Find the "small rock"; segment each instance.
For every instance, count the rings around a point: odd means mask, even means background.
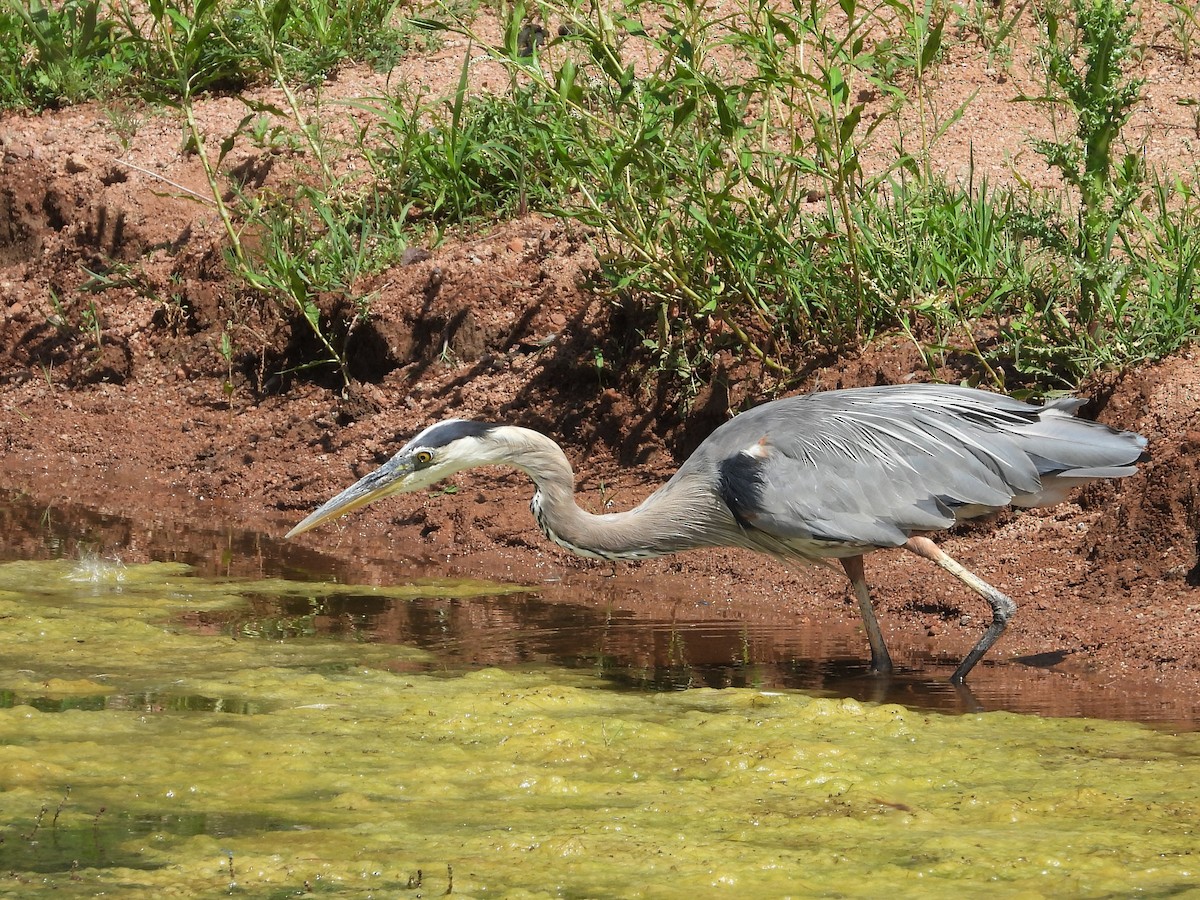
[[[400,261],[400,266],[405,266],[412,265],[427,260],[431,258],[431,254],[426,248],[409,246],[403,252]]]
[[[88,171],[89,167],[84,157],[80,154],[71,154],[67,159],[65,164],[67,172],[71,174],[79,174]]]

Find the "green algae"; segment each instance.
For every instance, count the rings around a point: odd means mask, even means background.
[[[452,895],[485,897],[878,896],[900,897],[1200,894],[1200,734],[1172,735],[1129,724],[996,713],[951,717],[883,705],[736,689],[650,695],[613,691],[591,675],[560,670],[478,671],[453,677],[392,672],[396,659],[421,660],[422,651],[307,636],[283,641],[198,633],[178,624],[182,613],[231,608],[258,594],[312,591],[313,585],[231,583],[190,578],[180,566],[98,567],[89,574],[61,563],[0,565],[0,725],[0,895],[282,897],[304,892],[389,897]],[[217,705],[159,702],[162,697],[215,699]]]

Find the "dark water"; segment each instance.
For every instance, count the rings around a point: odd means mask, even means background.
[[[793,627],[765,626],[723,616],[707,620],[670,621],[628,609],[627,591],[605,599],[605,579],[598,574],[589,602],[572,603],[537,585],[522,593],[456,597],[431,588],[445,571],[418,560],[398,558],[388,561],[397,583],[431,584],[430,594],[398,599],[350,590],[361,561],[313,551],[271,536],[219,525],[211,528],[158,528],[80,507],[39,505],[20,495],[0,495],[0,560],[70,558],[86,554],[118,559],[132,551],[145,560],[187,563],[201,576],[301,581],[311,583],[311,593],[256,594],[247,608],[195,615],[184,623],[198,630],[279,639],[315,635],[354,641],[415,646],[433,652],[434,662],[418,664],[425,671],[460,671],[486,667],[515,668],[548,664],[587,671],[616,686],[641,691],[672,691],[702,686],[785,689],[948,712],[1006,711],[1116,719],[1193,730],[1200,724],[1200,699],[1137,680],[1102,681],[1056,672],[1051,668],[1074,652],[1053,649],[1038,657],[981,665],[972,675],[970,689],[956,688],[945,681],[958,660],[932,657],[926,649],[891,638],[899,673],[885,680],[867,672],[865,641],[857,629],[818,624]]]

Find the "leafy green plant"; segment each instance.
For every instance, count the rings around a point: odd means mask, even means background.
[[[128,151],[134,138],[142,124],[143,120],[133,104],[127,101],[119,100],[108,104],[102,109],[111,130],[123,151]]]
[[[1007,62],[1013,53],[1010,42],[1017,25],[1033,0],[1022,0],[1018,3],[1005,0],[969,0],[969,2],[953,5],[962,27],[974,33],[980,43],[990,54],[1001,57]]]
[[[206,148],[205,138],[195,114],[195,100],[200,93],[240,74],[240,69],[231,62],[231,46],[220,25],[218,0],[147,0],[153,24],[154,47],[160,86],[166,89],[165,102],[183,112],[191,147],[201,164],[212,201],[229,241],[229,251],[239,267],[245,267],[246,255],[218,178],[218,168],[224,157],[234,146],[235,136],[230,134],[222,142],[217,159],[213,159]]]
[[[1130,0],[1073,0],[1073,41],[1060,33],[1064,23],[1055,13],[1047,14],[1045,52],[1049,92],[1046,96],[1026,99],[1048,104],[1073,120],[1073,134],[1054,140],[1036,140],[1033,145],[1078,196],[1078,213],[1073,222],[1031,222],[1031,231],[1045,245],[1069,258],[1079,283],[1079,299],[1073,314],[1079,326],[1094,338],[1127,284],[1127,269],[1113,253],[1131,207],[1144,192],[1145,171],[1137,154],[1127,153],[1114,163],[1117,140],[1141,96],[1142,80],[1126,75],[1125,66],[1134,37]],[[1077,45],[1085,56],[1081,63],[1078,58]]]
[[[895,300],[873,289],[858,252],[860,222],[854,209],[900,167],[921,167],[904,152],[880,172],[865,173],[861,159],[881,127],[912,99],[897,86],[899,72],[918,86],[940,51],[944,20],[931,2],[864,6],[853,0],[830,4],[809,0],[784,9],[755,0],[723,12],[689,0],[654,7],[664,26],[651,31],[634,18],[599,6],[512,8],[501,43],[488,47],[464,21],[423,22],[426,27],[463,33],[509,69],[515,86],[508,98],[516,122],[500,154],[469,138],[459,114],[466,69],[451,115],[452,150],[436,184],[467,184],[477,197],[478,185],[458,177],[464,159],[487,159],[490,171],[513,173],[521,196],[549,203],[549,210],[586,223],[603,239],[602,266],[615,290],[656,311],[656,329],[645,340],[663,366],[683,373],[705,354],[685,347],[714,339],[747,349],[770,367],[780,366],[777,350],[795,339],[836,346],[857,341],[895,320]],[[918,101],[920,159],[962,110],[940,121]],[[844,265],[820,292],[794,274],[822,255]],[[528,21],[560,20],[559,36],[534,53],[520,38]],[[715,61],[731,50],[749,65],[747,75],[735,75]],[[867,117],[867,105],[884,97],[882,113]],[[878,39],[898,23],[902,37]]]
[[[233,374],[234,360],[234,351],[230,333],[234,326],[233,321],[227,321],[221,333],[218,346],[218,351],[226,367],[226,377],[222,383],[222,390],[228,409],[232,415],[233,407],[233,398],[235,391],[235,386]]]
[[[252,0],[252,6],[262,37],[260,48],[261,61],[265,69],[270,72],[276,85],[284,95],[293,125],[308,147],[313,159],[319,168],[323,184],[332,184],[333,177],[328,156],[322,140],[322,132],[316,120],[305,115],[295,91],[290,84],[285,69],[283,53],[288,22],[297,7],[289,0],[275,0],[269,6],[265,0]],[[256,103],[251,105],[254,112],[269,111],[282,116],[282,111]],[[347,6],[356,6],[361,4],[352,3]],[[243,119],[242,127],[249,120]]]
[[[531,88],[517,88],[504,97],[488,93],[472,96],[468,90],[469,53],[463,65],[455,92],[447,99],[429,100],[402,87],[391,95],[352,104],[378,116],[378,125],[362,138],[358,147],[376,175],[382,195],[393,202],[395,213],[440,228],[447,224],[460,225],[499,215],[519,214],[533,205],[543,209],[553,205],[556,193],[566,189],[564,170],[552,145],[559,135],[540,120],[555,113]]]
[[[318,116],[304,107],[291,81],[300,59],[319,59],[321,67],[330,68],[362,45],[362,35],[371,34],[383,40],[394,33],[388,23],[395,3],[363,0],[341,5],[319,0],[249,0],[241,19],[257,42],[254,49],[261,70],[267,72],[284,97],[284,108],[249,100],[250,112],[222,146],[222,158],[239,135],[247,134],[256,145],[285,143],[306,148],[312,169],[293,186],[293,194],[243,198],[243,217],[257,224],[262,246],[253,256],[242,252],[234,237],[233,265],[252,288],[275,300],[281,308],[295,315],[320,348],[318,358],[299,362],[299,369],[334,365],[345,384],[351,379],[345,347],[356,324],[367,314],[368,300],[353,297],[355,280],[374,255],[384,253],[396,243],[379,235],[390,231],[381,216],[370,213],[371,200],[363,200],[333,172],[331,157]],[[345,298],[325,316],[317,301],[324,293]],[[290,121],[290,128],[270,124],[272,120]],[[300,65],[306,78],[315,72]],[[305,56],[307,47],[317,55]]]
[[[0,10],[0,33],[5,37],[0,43],[0,105],[54,106],[99,96],[106,86],[134,70],[129,38],[116,21],[101,15],[107,9],[101,0],[66,0],[59,7],[36,0],[3,0]]]
[[[87,335],[94,350],[99,351],[102,346],[102,332],[103,328],[101,311],[94,300],[90,300],[86,306],[81,309],[80,313],[81,331]]]
[[[1193,183],[1178,175],[1173,178],[1156,177],[1153,182],[1152,203],[1146,211],[1135,207],[1138,231],[1134,239],[1141,245],[1128,247],[1128,252],[1138,260],[1141,279],[1138,286],[1141,296],[1119,311],[1114,336],[1119,343],[1123,361],[1134,362],[1158,359],[1178,350],[1200,334],[1200,305],[1197,300],[1200,283],[1200,199]]]
[[[445,99],[400,89],[390,96],[352,104],[376,114],[357,144],[373,179],[340,185],[321,164],[324,149],[303,137],[317,165],[308,189],[246,210],[263,224],[263,253],[251,264],[252,281],[303,316],[322,349],[314,365],[332,364],[348,379],[347,341],[367,308],[353,299],[357,277],[391,259],[413,228],[441,229],[536,209],[582,222],[595,234],[603,272],[615,296],[644,310],[644,351],[652,365],[684,384],[699,383],[721,347],[746,350],[778,370],[798,346],[842,347],[898,325],[919,344],[934,367],[955,342],[978,360],[978,378],[1019,391],[1027,381],[1070,387],[1082,373],[1177,346],[1196,331],[1183,298],[1192,285],[1195,224],[1185,217],[1174,231],[1158,221],[1194,204],[1177,185],[1141,211],[1146,176],[1134,154],[1120,154],[1120,132],[1140,97],[1140,82],[1125,75],[1132,37],[1127,5],[1081,0],[1036,4],[1044,23],[1047,90],[1035,99],[1071,125],[1059,138],[1035,146],[1064,179],[1069,213],[1032,193],[944,185],[932,176],[927,153],[962,110],[941,114],[924,89],[942,51],[946,6],[927,0],[867,4],[800,0],[789,8],[751,0],[720,12],[692,0],[674,0],[654,8],[655,29],[642,25],[643,4],[613,9],[594,3],[509,7],[500,39],[490,45],[447,5],[442,20],[415,20],[415,26],[469,38],[457,86]],[[268,39],[261,66],[277,81],[285,81],[296,10],[289,1],[256,4]],[[508,70],[508,90],[472,92],[469,65],[482,52]],[[871,169],[863,163],[886,121],[899,124],[897,152]],[[1007,41],[1032,3],[996,6],[993,37]],[[528,40],[529,23],[554,21],[562,26],[543,43]],[[290,100],[285,110],[270,110],[304,128],[311,124]],[[743,65],[733,72],[719,62],[732,51]],[[987,322],[987,342],[975,343],[979,322]]]
[[[343,193],[331,194],[312,184],[290,195],[266,195],[254,201],[248,214],[261,228],[261,248],[249,257],[243,273],[249,284],[297,316],[319,347],[320,356],[298,362],[294,368],[303,369],[332,366],[347,385],[352,377],[346,348],[356,326],[369,315],[369,299],[358,291],[358,278],[398,256],[402,248],[388,228],[387,208],[376,204],[370,194],[363,198]]]
[[[244,125],[242,130],[252,145],[260,150],[271,152],[280,151],[299,151],[302,141],[288,127],[265,109]]]
[[[921,348],[932,368],[964,349],[979,362],[972,377],[1019,390],[1028,381],[1067,387],[1089,370],[1169,353],[1197,334],[1194,288],[1200,215],[1191,183],[1150,173],[1121,144],[1122,131],[1141,98],[1141,81],[1128,75],[1135,39],[1127,0],[995,0],[954,4],[934,0],[742,0],[720,7],[704,0],[515,3],[502,9],[501,36],[485,40],[472,23],[475,11],[454,0],[437,5],[438,18],[394,22],[395,0],[148,0],[148,18],[123,0],[111,12],[97,0],[0,1],[0,28],[20,39],[0,43],[0,103],[50,103],[93,94],[115,78],[179,109],[227,237],[230,263],[255,297],[276,303],[303,336],[291,365],[332,368],[347,382],[352,376],[352,336],[370,309],[357,290],[363,276],[393,261],[419,230],[435,242],[445,230],[536,210],[582,223],[596,242],[602,275],[613,297],[637,311],[643,360],[686,387],[705,382],[721,349],[749,353],[780,373],[809,349],[840,350],[897,327]],[[963,109],[941,110],[932,87],[954,15],[994,53],[1005,53],[1031,16],[1044,27],[1045,91],[1025,99],[1043,104],[1056,127],[1055,137],[1033,146],[1063,179],[1063,201],[979,184],[945,185],[934,174],[929,153]],[[344,60],[388,61],[413,44],[411,28],[468,37],[459,80],[447,97],[433,97],[402,85],[387,96],[350,103],[375,115],[348,148],[327,142],[320,90],[303,93]],[[269,152],[287,148],[296,183],[232,200],[221,167],[240,139]],[[282,94],[276,105],[254,100],[239,127],[218,139],[201,132],[193,107],[203,95],[266,77]],[[1171,2],[1171,26],[1186,56],[1195,26],[1195,4]],[[503,67],[508,79],[477,92],[470,68],[482,54]],[[133,133],[132,115],[113,105],[109,121],[121,141]],[[231,319],[220,351],[230,366],[233,337],[244,325]],[[593,362],[598,378],[614,370],[608,346]],[[366,166],[336,167],[344,153],[357,154]],[[89,334],[83,311],[75,309],[73,330]]]

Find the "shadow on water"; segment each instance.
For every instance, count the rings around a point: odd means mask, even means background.
[[[628,607],[628,592],[611,591],[606,599],[604,579],[597,576],[589,603],[573,603],[547,590],[495,596],[418,596],[406,600],[346,590],[361,562],[324,554],[257,533],[227,528],[150,528],[84,508],[43,509],[21,496],[0,496],[0,559],[73,558],[85,552],[120,556],[126,547],[153,561],[184,562],[207,577],[279,578],[311,583],[311,593],[253,594],[246,608],[186,614],[181,623],[196,631],[275,640],[312,637],[420,647],[432,653],[432,662],[397,662],[395,669],[451,673],[485,667],[513,668],[550,665],[589,671],[618,688],[643,691],[676,691],[693,687],[783,689],[954,713],[1004,710],[1054,716],[1090,716],[1190,729],[1200,727],[1200,699],[1145,683],[1097,681],[1052,670],[1072,654],[1059,649],[997,665],[987,661],[973,672],[970,689],[957,688],[946,681],[958,659],[935,657],[925,648],[890,638],[899,672],[887,679],[867,671],[863,635],[854,627],[765,625],[728,618],[702,619],[691,609],[686,620],[658,617]],[[46,700],[46,712],[73,703],[123,704],[148,711],[192,709],[246,713],[235,699],[162,695]],[[392,561],[393,570],[417,578],[437,578],[439,568],[414,560]],[[340,584],[335,592],[323,586],[328,581]]]

